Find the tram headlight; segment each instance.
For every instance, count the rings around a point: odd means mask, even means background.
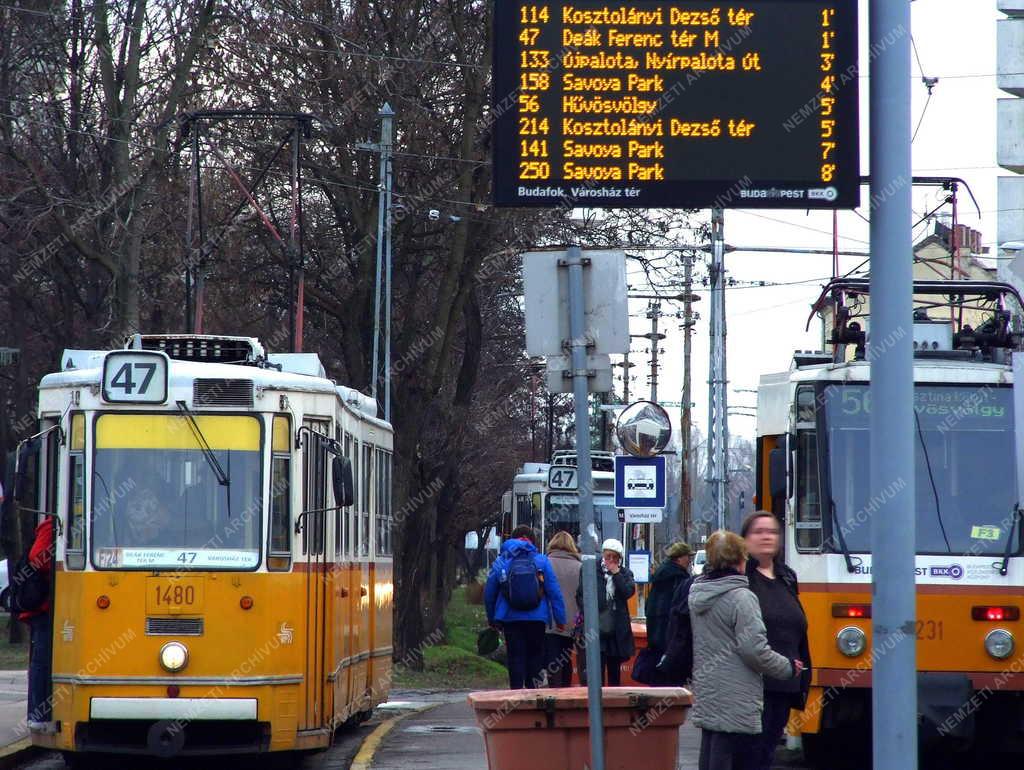
[[[1015,646],[1013,636],[1009,631],[1002,629],[994,629],[987,634],[984,641],[984,645],[987,652],[994,658],[1002,660],[1009,657],[1012,653]]]
[[[836,637],[837,646],[840,652],[849,657],[856,657],[862,654],[866,647],[866,634],[858,627],[851,626],[843,628],[839,631]]]
[[[184,644],[176,641],[172,641],[164,645],[161,649],[159,655],[160,664],[168,671],[174,673],[184,669],[188,662],[188,651]]]

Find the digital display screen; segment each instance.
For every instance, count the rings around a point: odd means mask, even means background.
[[[733,4],[700,1],[554,2],[496,0],[493,87],[495,204],[507,206],[797,208],[853,208],[860,202],[858,127],[857,0],[754,0]]]

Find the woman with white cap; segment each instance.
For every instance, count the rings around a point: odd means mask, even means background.
[[[628,600],[636,591],[633,575],[623,564],[624,548],[620,541],[608,538],[602,545],[602,559],[597,562],[598,578],[598,628],[600,636],[600,643],[602,678],[606,670],[608,686],[619,686],[621,682],[620,670],[622,663],[632,657],[635,650],[628,605]],[[577,592],[577,604],[582,609],[583,605],[582,580]]]

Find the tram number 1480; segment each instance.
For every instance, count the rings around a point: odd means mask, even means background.
[[[191,605],[195,603],[195,587],[191,585],[164,585],[155,587],[157,605],[171,605],[176,606],[187,605]]]

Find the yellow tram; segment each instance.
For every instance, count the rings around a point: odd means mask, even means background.
[[[1021,616],[1024,593],[1024,540],[1017,504],[1011,352],[1020,349],[1020,295],[1006,283],[921,281],[915,283],[914,359],[916,527],[917,639],[919,733],[923,742],[965,748],[978,743],[993,751],[1024,749],[1024,685]],[[870,746],[872,663],[887,650],[871,643],[872,601],[870,535],[873,518],[885,515],[885,504],[907,481],[900,478],[873,492],[869,484],[870,360],[887,349],[886,341],[868,339],[868,281],[844,278],[829,285],[819,301],[833,353],[798,354],[790,371],[762,376],[758,396],[757,438],[759,506],[776,514],[783,523],[785,559],[799,574],[802,602],[808,617],[813,676],[809,701],[803,713],[793,712],[789,732],[802,736],[807,757],[831,768],[842,757]]]
[[[95,751],[164,756],[301,750],[328,747],[339,724],[363,718],[387,696],[391,673],[393,584],[391,549],[391,478],[393,437],[390,425],[376,418],[376,402],[327,378],[316,354],[268,354],[256,339],[237,337],[135,335],[121,351],[65,351],[61,371],[43,377],[39,389],[38,507],[57,518],[53,597],[52,722],[32,735],[34,744],[62,751],[72,761]]]

